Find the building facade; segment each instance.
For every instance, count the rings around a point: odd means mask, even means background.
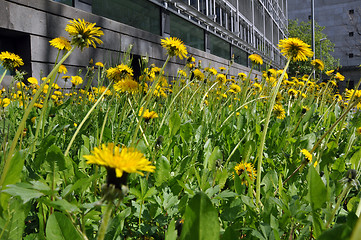
[[[340,59],[340,71],[350,82],[344,82],[342,87],[353,87],[356,82],[361,78],[361,74],[359,66],[361,63],[361,0],[314,0],[315,7],[314,10],[315,21],[321,26],[325,27],[324,32],[335,45],[335,49],[334,53],[330,53],[337,59]],[[289,19],[297,19],[300,21],[309,21],[311,18],[311,0],[294,0],[289,2],[288,9]],[[319,43],[316,43],[316,48]]]
[[[81,53],[73,54],[65,63],[71,73],[80,67],[88,66],[89,59],[103,62],[114,63],[121,53],[126,51],[130,45],[134,45],[131,52],[137,65],[140,56],[148,56],[152,64],[161,65],[165,58],[165,51],[161,48],[160,38],[172,36],[180,38],[187,46],[189,54],[202,61],[202,67],[210,66],[214,67],[227,66],[233,55],[235,61],[230,70],[230,75],[236,75],[240,72],[248,72],[250,68],[249,55],[255,53],[261,55],[267,65],[277,68],[281,68],[285,61],[277,47],[278,42],[287,35],[287,0],[135,0],[0,0],[0,51],[11,51],[17,53],[23,58],[25,63],[24,70],[36,76],[43,75],[49,72],[56,58],[57,51],[49,46],[49,40],[59,36],[67,36],[64,29],[69,20],[76,18],[82,18],[90,22],[96,22],[104,32],[102,39],[104,43],[95,49],[86,49]],[[166,71],[173,73],[185,62],[174,58]]]

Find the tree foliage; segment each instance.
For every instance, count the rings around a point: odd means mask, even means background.
[[[322,32],[325,27],[320,26],[315,22],[315,54],[316,58],[320,59],[324,62],[325,66],[325,71],[329,70],[334,69],[339,66],[339,59],[335,59],[331,54],[334,50],[334,44],[327,37],[327,35]],[[312,45],[311,21],[306,22],[294,20],[290,20],[288,25],[289,37],[296,37],[300,39],[308,44]],[[291,62],[289,69],[289,72],[293,75],[299,74],[297,75],[309,74],[312,70],[311,59],[305,63],[306,62]],[[322,56],[320,53],[320,45],[321,43],[321,48]],[[326,38],[325,40],[321,41],[319,40]]]

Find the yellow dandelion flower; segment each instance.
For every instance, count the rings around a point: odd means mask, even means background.
[[[202,71],[198,69],[196,69],[193,71],[194,77],[194,78],[200,81],[202,81],[205,77]]]
[[[338,102],[342,101],[342,96],[339,94],[335,94],[333,98],[333,100],[336,100]]]
[[[263,63],[263,59],[257,54],[251,54],[248,58],[250,59],[252,63],[257,64],[258,64],[262,65]]]
[[[311,63],[314,67],[316,69],[322,71],[324,70],[324,64],[322,60],[318,59],[315,59],[311,61]]]
[[[72,76],[72,78],[71,83],[75,86],[79,85],[83,83],[83,79],[79,76]]]
[[[310,48],[310,45],[309,45],[305,43],[301,40],[297,38],[287,38],[289,39],[284,39],[280,40],[280,42],[278,46],[281,50],[281,53],[287,57],[287,58],[291,58],[294,61],[305,61],[310,57],[312,57],[314,53],[313,52]]]
[[[288,95],[292,97],[297,97],[298,93],[296,90],[291,88],[291,89],[288,90]]]
[[[358,102],[357,103],[357,109],[360,109],[361,107],[361,90],[356,90],[356,93],[354,89],[348,90],[347,88],[346,90],[346,95],[345,93],[346,100],[350,101],[352,97],[353,93],[354,95],[354,101]]]
[[[0,64],[5,68],[9,70],[11,70],[13,69],[24,65],[23,60],[17,55],[13,53],[6,51],[0,53]]]
[[[27,80],[30,84],[34,84],[37,85],[38,84],[38,80],[37,79],[33,77],[29,77]]]
[[[139,86],[138,82],[135,81],[129,78],[125,78],[127,79],[123,79],[114,84],[114,86],[113,86],[116,91],[132,93],[135,93],[139,91]]]
[[[287,116],[285,116],[285,111],[281,104],[275,104],[273,108],[273,112],[274,114],[277,118],[282,120],[283,119]]]
[[[62,50],[64,49],[68,51],[71,49],[71,45],[69,40],[63,37],[57,37],[59,38],[55,38],[50,41],[49,40],[50,45],[57,49]]]
[[[261,92],[262,90],[262,85],[258,83],[254,83],[253,86],[258,92]]]
[[[211,74],[211,75],[215,76],[217,74],[217,70],[216,69],[212,67],[212,68],[209,69],[209,71]]]
[[[219,67],[219,70],[223,72],[224,71],[227,69],[224,67]]]
[[[149,111],[147,108],[144,112],[144,113],[143,112],[143,108],[142,106],[139,112],[139,116],[141,116],[145,119],[146,123],[147,122],[152,119],[157,118],[159,117],[157,113],[153,111]],[[144,114],[142,115],[142,114],[142,113]]]
[[[227,79],[225,75],[223,74],[218,74],[216,78],[216,82],[217,80],[219,84],[223,84],[226,83]]]
[[[132,148],[123,147],[120,152],[120,148],[112,143],[107,144],[109,145],[101,144],[103,145],[99,148],[96,147],[91,151],[92,155],[84,155],[84,157],[87,161],[87,164],[96,164],[107,168],[114,169],[117,178],[121,178],[124,172],[129,173],[137,173],[143,176],[144,174],[140,171],[154,172],[155,167],[151,165],[151,162],[145,158],[143,154],[137,150]]]
[[[187,73],[183,70],[179,69],[181,70],[178,70],[178,74],[183,77],[187,77]]]
[[[231,83],[230,90],[229,91],[233,93],[237,93],[241,91],[241,87],[238,85],[233,83],[232,85]]]
[[[0,99],[0,106],[5,108],[6,107],[10,104],[11,100],[8,98],[3,98],[5,99]]]
[[[333,74],[334,70],[328,70],[330,71],[326,71],[326,75],[329,76],[331,76]]]
[[[312,155],[308,150],[304,149],[302,149],[301,152],[308,161],[311,162],[312,160]]]
[[[67,69],[64,65],[60,65],[58,71],[58,73],[62,73],[65,74],[69,71]]]
[[[124,78],[133,76],[133,71],[129,66],[122,64],[119,65],[115,67],[112,67],[107,70],[107,77],[115,82],[117,82],[123,79]]]
[[[104,64],[101,62],[96,62],[95,65],[99,67],[104,68]]]
[[[345,78],[342,74],[341,75],[338,71],[335,76],[335,80],[336,79],[340,81],[344,81],[345,79]]]
[[[257,174],[256,171],[251,163],[246,163],[242,162],[238,164],[233,168],[238,176],[240,176],[245,172],[248,176],[252,183],[256,178]],[[246,178],[245,177],[241,179],[242,183],[243,184],[248,185],[248,182]]]
[[[88,48],[90,44],[91,45],[95,48],[96,48],[96,43],[98,44],[102,44],[102,42],[98,37],[102,36],[104,34],[103,33],[100,29],[100,27],[95,27],[96,23],[90,23],[83,20],[85,19],[72,19],[74,20],[70,20],[65,29],[69,34],[72,38],[71,43],[81,48],[82,51],[84,47]]]
[[[34,106],[40,109],[44,108],[43,107],[43,105],[39,103],[35,103]]]
[[[241,72],[242,73],[238,73],[238,77],[243,80],[247,78],[247,75],[245,73]]]
[[[161,39],[161,43],[162,47],[166,49],[169,56],[174,57],[172,56],[176,56],[182,59],[187,56],[188,53],[184,44],[181,40],[175,37],[168,37],[170,38]]]

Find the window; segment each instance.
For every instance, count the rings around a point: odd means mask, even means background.
[[[354,14],[354,9],[350,9],[349,12],[349,14]]]
[[[55,0],[53,1],[58,2],[66,4],[70,6],[73,6],[73,0]]]
[[[353,37],[354,36],[354,32],[349,32],[349,37]]]
[[[222,39],[212,34],[209,34],[209,39],[208,37],[209,43],[209,47],[211,54],[213,54],[215,55],[229,60],[231,55],[230,50],[230,44]]]
[[[349,55],[349,58],[353,58],[354,56],[353,52],[352,54],[351,52]]]
[[[176,37],[182,40],[185,44],[190,46],[204,51],[205,50],[204,39],[204,33],[203,29],[200,28],[188,21],[182,18],[177,16],[174,14],[170,14],[170,35],[174,37]]]
[[[92,12],[95,14],[100,15],[125,24],[159,35],[161,30],[160,7],[146,0],[124,0],[120,1],[116,0],[92,0]]]

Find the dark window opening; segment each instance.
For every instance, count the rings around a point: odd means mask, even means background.
[[[135,79],[139,79],[139,78],[141,74],[141,56],[137,55],[132,55],[132,58],[131,67],[133,71],[134,80]],[[145,67],[147,67],[146,65]]]
[[[349,12],[349,14],[354,14],[354,9],[350,9]]]
[[[349,55],[349,58],[353,58],[354,56],[353,52],[352,54],[351,52]]]
[[[25,77],[25,79],[31,76],[32,72],[31,67],[31,55],[30,42],[30,38],[29,34],[26,34],[11,30],[5,29],[0,28],[0,52],[8,51],[9,52],[14,53],[18,55],[23,59],[24,65],[23,66],[16,69],[20,71],[24,71],[28,74]],[[1,66],[0,69],[0,73],[2,74],[4,70]],[[14,75],[15,73],[16,72],[12,72],[8,75]]]
[[[354,32],[349,32],[349,37],[353,37],[354,36]]]

